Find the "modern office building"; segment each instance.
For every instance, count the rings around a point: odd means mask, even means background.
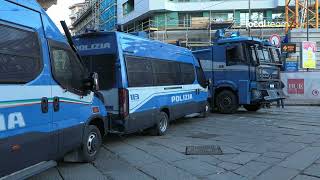
[[[252,16],[251,17],[252,21],[261,21],[265,20],[270,21],[279,21],[283,16],[285,4],[285,0],[206,0],[133,0],[118,0],[117,4],[118,10],[117,14],[118,18],[118,24],[123,25],[124,29],[136,29],[139,25],[148,23],[152,21],[152,25],[159,28],[164,27],[170,28],[181,27],[189,27],[193,24],[195,27],[197,23],[192,21],[199,21],[199,26],[203,25],[206,18],[207,18],[218,23],[221,22],[226,22],[233,21],[236,26],[245,25],[249,20],[249,7],[250,7]]]
[[[73,34],[77,34],[85,32],[86,30],[95,29],[110,31],[112,31],[116,29],[117,21],[117,7],[116,0],[85,0],[83,4],[84,4],[76,14],[76,16],[70,15],[70,19],[72,20],[71,29],[72,27],[72,32]],[[75,9],[75,7],[71,5],[70,10]]]
[[[235,28],[247,34],[247,30],[249,19],[249,14],[251,14],[251,22],[264,23],[264,29],[268,28],[272,29],[266,32],[268,33],[261,32],[261,28],[252,31],[253,35],[261,37],[274,33],[278,33],[277,29],[282,28],[280,32],[283,32],[284,25],[281,24],[284,20],[285,0],[193,0],[86,0],[86,5],[77,18],[72,24],[74,34],[82,33],[87,29],[96,29],[110,31],[118,29],[127,32],[146,31],[149,37],[155,39],[173,43],[178,40],[186,42],[202,42],[206,40],[210,42],[212,36],[214,36],[215,29],[224,28]],[[267,25],[267,22],[279,23],[280,25]]]

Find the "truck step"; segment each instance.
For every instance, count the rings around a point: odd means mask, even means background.
[[[40,173],[49,169],[56,166],[58,164],[54,161],[45,161],[43,162],[42,162],[24,169],[9,175],[4,177],[0,178],[0,180],[23,180]]]

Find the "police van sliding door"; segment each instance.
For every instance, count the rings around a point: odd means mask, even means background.
[[[52,125],[51,118],[52,114],[47,102],[51,99],[50,75],[48,77],[49,69],[45,69],[48,57],[44,52],[46,47],[42,47],[45,43],[41,19],[39,13],[7,1],[2,0],[0,6],[0,177],[4,176],[9,173],[22,169],[48,159],[50,155],[56,151],[56,144],[51,137]]]

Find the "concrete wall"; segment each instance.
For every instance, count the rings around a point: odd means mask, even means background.
[[[53,5],[57,3],[57,0],[37,0],[40,5],[45,9],[47,9]]]

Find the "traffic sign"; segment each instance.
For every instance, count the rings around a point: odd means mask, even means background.
[[[290,53],[296,53],[296,44],[288,43],[284,43],[286,44],[281,44],[281,52]]]
[[[271,44],[277,47],[279,47],[281,43],[281,37],[279,35],[275,34],[274,34],[270,37],[269,42],[270,40]]]

